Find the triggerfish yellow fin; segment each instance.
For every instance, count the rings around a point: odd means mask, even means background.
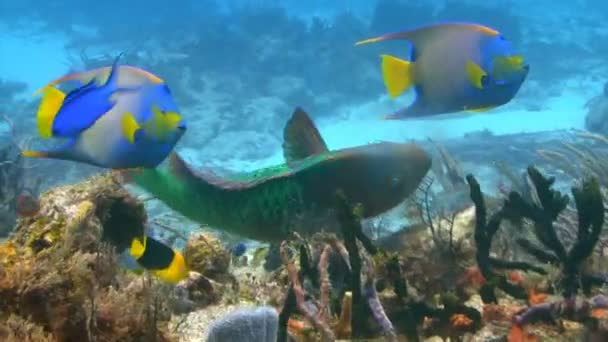
[[[140,127],[136,120],[131,113],[128,112],[123,115],[121,122],[121,126],[124,137],[131,143],[134,143],[136,139],[136,134]]]
[[[138,237],[133,239],[130,250],[130,254],[134,257],[139,265],[164,281],[172,284],[176,284],[182,280],[188,277],[189,271],[184,258],[180,252],[148,236],[141,238]]]
[[[305,111],[298,107],[286,125],[283,134],[284,138],[283,147],[283,151],[284,157],[288,165],[296,161],[304,159],[310,156],[328,152],[327,146],[314,123]]]
[[[475,88],[479,89],[483,89],[484,86],[483,81],[484,77],[487,77],[487,73],[477,64],[473,62],[469,61],[466,64],[466,71],[467,77],[470,82]]]
[[[384,82],[390,97],[394,99],[408,89],[414,82],[414,75],[413,71],[414,63],[406,61],[390,55],[382,55],[382,71]]]
[[[55,119],[55,117],[62,105],[66,95],[58,89],[51,87],[47,87],[43,89],[43,97],[37,112],[37,126],[40,137],[47,138],[52,137],[52,125]]]

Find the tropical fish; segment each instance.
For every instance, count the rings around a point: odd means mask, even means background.
[[[382,72],[385,85],[391,98],[396,98],[412,86],[416,95],[414,102],[409,106],[393,114],[386,116],[385,119],[400,119],[429,116],[464,111],[481,112],[506,104],[515,96],[528,74],[529,68],[521,55],[515,54],[512,45],[498,31],[485,26],[469,23],[440,23],[402,32],[392,33],[358,42],[354,45],[359,45],[394,39],[404,39],[412,44],[410,61],[390,55],[382,55]]]
[[[64,145],[56,149],[45,151],[22,151],[23,156],[49,158],[78,161],[106,168],[119,169],[143,167],[151,168],[155,167],[165,159],[182,136],[186,129],[186,124],[179,113],[179,109],[174,102],[169,89],[164,83],[150,83],[143,85],[138,91],[121,93],[112,109],[103,115],[91,126],[74,137],[70,138]]]
[[[222,178],[209,171],[196,171],[174,152],[170,157],[170,167],[120,172],[119,175],[144,189],[176,211],[195,221],[247,238],[271,242],[280,241],[288,236],[292,229],[304,234],[314,232],[319,226],[306,221],[310,218],[331,217],[336,191],[342,190],[351,201],[362,205],[364,217],[375,216],[394,207],[415,191],[431,166],[431,157],[415,144],[386,142],[370,144],[330,152],[308,114],[298,108],[286,125],[284,132],[284,148],[285,164]]]
[[[245,243],[241,242],[239,242],[230,248],[231,252],[235,257],[239,257],[245,254],[247,247]]]
[[[147,270],[164,281],[173,284],[175,284],[188,277],[189,271],[183,256],[179,251],[175,250],[148,236],[141,238],[133,238],[130,249],[130,253],[141,267]]]
[[[66,95],[60,90],[54,87],[44,87],[43,92],[43,97],[37,113],[37,124],[39,133],[43,138],[58,137],[68,138],[75,136],[92,125],[115,105],[116,98],[114,96],[118,91],[136,91],[140,87],[119,87],[117,82],[118,78],[117,65],[120,55],[115,60],[108,78],[105,83],[98,85],[93,78],[86,84],[73,90]]]

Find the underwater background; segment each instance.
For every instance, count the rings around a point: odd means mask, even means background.
[[[360,334],[381,341],[395,338],[482,341],[557,340],[566,332],[571,340],[608,341],[606,326],[608,302],[602,295],[607,278],[602,195],[608,187],[608,2],[597,0],[547,1],[500,0],[338,1],[221,1],[203,0],[59,1],[0,1],[0,141],[0,240],[6,244],[0,250],[0,339],[84,341],[172,340],[205,341],[212,319],[220,318],[243,302],[280,308],[293,290],[293,269],[281,266],[279,243],[254,240],[187,218],[133,183],[119,188],[105,178],[108,170],[78,162],[20,157],[20,150],[49,146],[37,136],[36,112],[41,99],[31,95],[52,80],[69,73],[108,66],[123,52],[120,63],[135,66],[159,76],[168,86],[189,128],[174,149],[193,168],[213,170],[218,175],[238,174],[284,163],[284,129],[296,107],[305,109],[331,151],[383,142],[414,143],[431,156],[432,166],[416,192],[395,208],[360,221],[367,236],[389,254],[369,254],[362,264],[376,263],[378,294],[367,302],[378,325]],[[463,112],[384,122],[380,117],[407,106],[416,98],[413,91],[392,100],[383,83],[380,54],[409,57],[411,46],[402,40],[355,47],[357,40],[442,22],[476,23],[494,28],[510,41],[529,66],[529,73],[512,101],[482,113]],[[172,285],[147,283],[134,290],[126,285],[144,276],[132,272],[120,280],[130,261],[117,249],[102,274],[81,276],[64,292],[41,290],[20,302],[16,293],[29,293],[24,284],[36,279],[35,264],[53,254],[53,267],[71,269],[80,259],[100,263],[76,253],[93,253],[78,242],[66,252],[60,245],[75,244],[66,232],[37,241],[43,235],[91,215],[99,217],[100,237],[107,222],[123,228],[131,221],[104,221],[98,209],[87,209],[85,200],[101,209],[104,199],[118,197],[140,202],[138,216],[148,234],[185,253],[187,263],[204,263],[198,270],[207,280],[181,286],[177,301],[159,304],[142,286],[176,294]],[[323,298],[323,280],[302,281],[302,287],[318,296],[331,315],[317,308],[309,318],[299,306],[298,320],[290,320],[288,334],[297,341],[357,337],[342,313],[348,287],[343,264],[329,266],[332,290]],[[82,323],[55,322],[60,313],[29,308],[39,303],[67,303],[109,316],[102,321],[82,312]],[[483,240],[479,208],[486,205],[507,222],[491,245],[496,230]],[[513,326],[528,325],[520,311],[546,302],[552,321],[514,332]],[[294,255],[308,243],[312,261],[327,265],[324,238],[311,239],[289,250]],[[270,332],[288,324],[282,317],[259,308],[242,316],[267,322]],[[401,293],[391,267],[397,266],[409,292]],[[40,288],[49,289],[69,281],[59,276]],[[166,310],[154,318],[153,334],[148,311],[151,307]],[[360,224],[358,219],[342,214],[341,225]],[[120,307],[124,301],[146,303],[134,310]],[[488,196],[485,204],[473,196],[479,188]],[[107,323],[123,315],[131,315],[132,322]],[[275,267],[262,267],[259,258],[274,259]],[[297,263],[301,279],[306,272],[301,256]],[[383,289],[401,298],[384,301]],[[549,188],[572,197],[567,204]],[[238,337],[241,341],[274,341],[269,339]],[[71,209],[57,215],[50,213],[62,206]],[[374,305],[384,307],[387,314],[374,312]],[[351,254],[358,247],[344,241]],[[117,305],[104,308],[102,298]],[[351,304],[357,311],[356,293]],[[532,248],[521,239],[534,241]]]

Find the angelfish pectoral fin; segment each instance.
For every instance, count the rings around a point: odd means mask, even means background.
[[[483,89],[484,85],[484,77],[487,77],[487,73],[477,64],[473,62],[469,61],[466,64],[466,71],[467,77],[469,81],[474,87],[479,89]]]
[[[122,119],[121,127],[122,127],[123,136],[131,143],[135,143],[136,138],[136,134],[141,128],[131,113],[125,113]]]

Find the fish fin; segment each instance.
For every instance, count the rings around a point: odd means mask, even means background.
[[[120,52],[116,58],[115,58],[110,70],[110,73],[104,85],[105,86],[117,87],[118,76],[119,72],[119,68],[118,63],[120,59],[124,53],[122,51],[121,54]]]
[[[320,134],[316,126],[307,113],[302,109],[298,107],[294,112],[286,124],[283,134],[284,135],[283,150],[284,157],[288,164],[295,161],[303,159],[312,155],[321,154],[329,151],[324,140]]]
[[[141,128],[131,113],[127,111],[123,116],[121,124],[123,135],[131,144],[135,143],[136,139],[136,134]]]
[[[129,67],[132,68],[132,71],[141,76],[143,76],[153,83],[158,84],[160,84],[164,82],[162,79],[155,75],[142,69],[137,68],[133,67]]]
[[[382,70],[384,82],[390,97],[394,99],[405,91],[414,84],[413,69],[414,64],[408,61],[406,61],[390,55],[382,55]]]
[[[37,126],[40,136],[44,138],[49,138],[53,136],[52,126],[56,116],[63,103],[66,96],[63,92],[56,88],[52,87],[46,87],[43,91],[43,97],[37,113]]]
[[[422,26],[420,27],[404,31],[390,33],[356,42],[355,46],[389,40],[400,39],[407,40],[420,49],[432,36],[435,36],[447,31],[475,32],[490,36],[495,36],[499,34],[499,32],[489,27],[473,23],[459,22],[446,22]]]
[[[466,109],[466,111],[473,113],[483,113],[488,111],[496,107],[497,106],[484,106],[486,107],[481,107]]]
[[[101,69],[96,69],[83,72],[74,72],[53,80],[41,88],[34,92],[32,96],[37,96],[44,92],[45,89],[49,87],[53,87],[56,85],[69,81],[75,81],[80,83],[79,86],[81,86],[88,83],[96,78]]]
[[[142,240],[138,237],[137,237],[133,239],[131,244],[130,253],[135,259],[137,259],[141,258],[144,254],[146,250],[147,238],[145,235]]]
[[[79,157],[72,148],[76,142],[76,138],[70,138],[65,144],[54,149],[42,151],[26,150],[21,151],[21,156],[35,158],[48,158],[68,160],[81,161]]]
[[[49,155],[49,153],[45,151],[23,150],[25,151],[21,151],[21,156],[35,158],[47,158]]]
[[[177,250],[173,250],[173,258],[171,262],[167,268],[152,271],[155,276],[168,283],[173,284],[177,284],[182,280],[188,277],[189,271],[185,259],[181,253]]]
[[[487,73],[477,64],[471,61],[466,61],[466,69],[467,77],[469,81],[474,87],[482,90],[484,86],[483,81],[484,77],[487,77]]]
[[[184,258],[182,254],[176,250],[153,238],[148,236],[144,236],[144,243],[142,246],[138,238],[134,238],[131,250],[131,255],[139,254],[136,258],[138,264],[166,282],[174,284],[182,280],[188,276],[188,269]],[[136,245],[134,249],[133,243]]]

